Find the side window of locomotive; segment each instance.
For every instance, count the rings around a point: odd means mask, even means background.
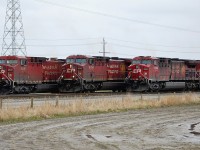
[[[89,64],[92,65],[94,64],[94,59],[89,59]]]
[[[18,64],[18,60],[7,60],[7,64],[12,65]]]
[[[1,59],[0,62],[0,64],[5,64],[7,62],[5,60]]]
[[[153,63],[156,67],[158,65],[156,60],[154,60]]]
[[[27,65],[27,60],[25,59],[21,59],[20,62],[21,66],[23,66]]]

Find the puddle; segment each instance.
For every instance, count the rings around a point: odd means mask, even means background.
[[[91,135],[86,135],[88,138],[96,141],[96,139]]]
[[[193,134],[197,136],[200,136],[200,132],[196,132],[194,131],[189,133]]]
[[[106,138],[111,138],[113,136],[106,136]]]
[[[200,132],[195,131],[196,126],[200,124],[200,122],[194,124],[191,124],[189,131],[190,130],[193,132],[189,132],[192,134],[196,136],[200,136]]]

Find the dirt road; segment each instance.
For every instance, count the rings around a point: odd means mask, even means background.
[[[7,125],[0,125],[0,149],[35,149],[48,150],[52,149],[81,150],[99,150],[103,149],[114,150],[155,149],[183,149],[187,150],[192,149],[200,149],[200,105],[198,106],[190,106],[165,108],[131,111],[127,112],[106,114],[67,118],[40,121]]]

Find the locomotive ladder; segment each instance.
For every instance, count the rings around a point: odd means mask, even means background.
[[[13,80],[9,77],[7,75],[3,74],[9,82],[9,85],[13,87],[11,88],[14,88],[14,80]]]
[[[84,81],[83,83],[83,78],[75,72],[74,73],[79,79],[81,81],[82,89],[85,89],[83,87]]]

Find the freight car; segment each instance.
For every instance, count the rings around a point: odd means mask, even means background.
[[[55,59],[49,59],[42,57],[31,57],[9,56],[0,56],[0,94],[19,93],[28,93],[33,92],[37,90],[39,86],[45,85],[50,92],[53,88],[52,84],[53,85],[57,85],[57,80],[61,74],[61,70],[63,63],[64,65],[64,61]]]
[[[172,83],[175,85],[180,85],[180,83],[184,83],[184,88],[191,90],[200,89],[200,61],[196,60],[187,60],[175,58],[159,58],[147,56],[138,56],[140,57],[136,57],[132,60],[132,64],[129,66],[128,71],[129,71],[128,76],[126,79],[127,87],[130,91],[146,91],[150,90],[153,91],[157,91],[165,89],[167,84]]]
[[[72,56],[67,57],[66,62],[67,63],[62,66],[62,74],[59,79],[59,91],[62,92],[93,92],[99,90],[104,90],[102,89],[117,91],[125,90],[126,88],[124,81],[124,80],[127,75],[127,69],[128,67],[131,63],[131,59],[126,59],[114,58],[95,56],[76,55],[72,55]]]

